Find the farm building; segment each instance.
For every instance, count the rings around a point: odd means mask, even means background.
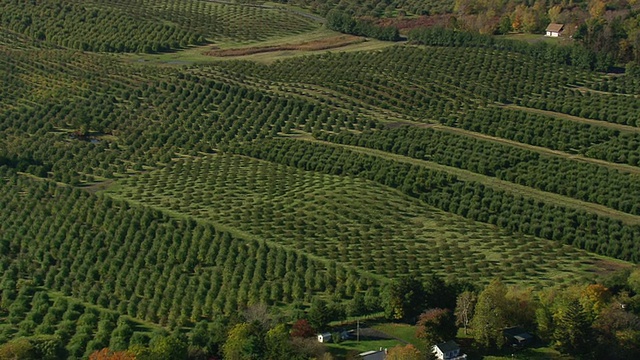
[[[528,345],[532,343],[534,339],[533,335],[527,332],[523,329],[519,327],[512,327],[503,330],[503,334],[506,340],[506,343],[514,347],[523,347]]]
[[[467,359],[467,354],[460,354],[460,348],[458,344],[451,340],[444,343],[437,344],[433,348],[433,352],[438,360],[460,360]]]
[[[382,348],[378,351],[369,351],[361,353],[358,355],[360,359],[369,360],[385,360],[387,356],[387,349],[382,349]]]
[[[332,337],[331,333],[321,333],[323,334],[318,334],[317,337],[318,341],[322,343],[326,343],[331,342]]]
[[[564,24],[552,23],[550,23],[546,29],[546,36],[551,37],[559,37],[561,34],[564,28]]]

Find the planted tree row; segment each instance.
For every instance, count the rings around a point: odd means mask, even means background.
[[[396,188],[433,206],[478,221],[490,223],[510,231],[533,235],[562,242],[604,255],[637,262],[640,258],[640,250],[634,241],[640,234],[640,227],[622,224],[618,221],[577,210],[549,204],[541,200],[529,198],[495,189],[473,182],[464,182],[449,174],[426,169],[422,167],[355,153],[340,148],[311,143],[281,140],[266,140],[247,145],[239,145],[233,150],[247,155],[267,160],[322,172],[362,177]]]
[[[453,116],[443,121],[445,125],[452,126],[484,134],[528,144],[571,153],[583,153],[592,146],[604,143],[619,136],[618,131],[592,125],[554,118],[542,115],[533,114],[522,111],[489,107],[489,108],[468,112],[459,116]]]
[[[640,154],[637,150],[640,142],[640,134],[629,132],[622,132],[584,123],[514,110],[494,108],[490,107],[443,119],[443,124],[523,143],[559,150],[570,153],[578,153],[594,158],[617,163],[624,163],[637,166],[640,160]]]
[[[92,0],[92,2],[108,8],[114,8],[124,12],[135,14],[139,17],[153,20],[173,23],[191,32],[201,34],[208,40],[222,40],[251,41],[263,40],[273,37],[301,33],[313,29],[319,25],[312,20],[299,14],[267,6],[257,6],[240,2],[236,4],[210,1],[175,0]]]
[[[601,81],[590,84],[590,87],[600,91],[623,94],[636,95],[640,93],[640,67],[636,64],[628,64],[627,69],[624,76],[617,76],[605,78]]]
[[[112,69],[98,93],[96,81],[88,75],[67,79],[61,84],[85,81],[90,90],[61,94],[61,98],[44,100],[34,106],[3,109],[0,131],[13,134],[6,149],[10,159],[33,159],[32,165],[42,165],[44,170],[28,171],[38,176],[49,177],[74,185],[92,182],[96,179],[112,177],[170,161],[175,154],[207,152],[234,141],[249,141],[295,130],[314,131],[339,131],[343,129],[364,129],[377,125],[373,121],[340,111],[330,111],[328,107],[301,99],[280,97],[270,92],[260,91],[169,70],[164,73],[164,81],[154,80],[157,74],[142,72],[144,83],[120,79],[128,74],[122,69]],[[20,77],[13,73],[12,84],[19,85]],[[30,136],[38,136],[39,142],[29,141]],[[37,87],[30,91],[42,93]],[[195,103],[199,106],[186,106]]]
[[[241,240],[211,226],[187,220],[177,220],[156,211],[122,202],[45,182],[39,182],[15,175],[3,166],[0,205],[3,209],[0,230],[1,264],[6,271],[17,272],[17,278],[30,280],[34,286],[41,286],[104,308],[171,328],[189,326],[203,319],[211,319],[220,314],[234,314],[252,304],[288,304],[307,300],[312,296],[327,296],[352,276],[341,266],[312,259],[298,252],[255,241]],[[364,291],[376,282],[356,275],[356,289]]]
[[[45,291],[37,289],[30,280],[19,279],[17,267],[10,265],[6,271],[0,284],[2,291],[2,302],[0,306],[0,314],[6,316],[6,322],[0,329],[0,344],[10,343],[4,348],[12,348],[18,351],[28,352],[40,359],[86,359],[94,352],[105,347],[122,350],[135,345],[148,345],[152,330],[113,311],[85,305],[79,301],[60,296],[53,298]],[[14,352],[14,356],[20,356],[18,352]],[[11,343],[13,338],[19,339]]]
[[[374,107],[382,112],[389,110],[418,119],[439,119],[453,113],[463,112],[491,102],[512,103],[531,94],[542,94],[590,79],[593,75],[572,67],[543,62],[527,54],[519,54],[503,50],[481,48],[443,47],[418,48],[397,46],[374,52],[354,52],[290,59],[267,66],[248,62],[227,62],[219,66],[236,73],[249,74],[248,78],[288,84],[312,84],[333,90],[347,99],[353,99],[358,106],[366,109]]]
[[[333,9],[337,9],[350,12],[358,16],[389,17],[397,15],[398,13],[418,15],[443,14],[452,11],[454,6],[454,2],[450,0],[439,0],[426,2],[415,0],[399,0],[381,1],[377,0],[355,1],[351,1],[347,2],[334,0],[325,1],[313,0],[288,0],[289,3],[297,4],[309,7],[315,11],[324,15]]]
[[[345,133],[323,136],[329,140],[337,143],[367,147],[412,157],[464,169],[538,189],[571,197],[584,201],[601,204],[631,214],[640,215],[640,205],[637,200],[640,196],[640,183],[637,176],[593,164],[574,161],[560,157],[543,155],[533,151],[441,131],[409,127],[404,127],[399,129],[368,132],[361,134]]]
[[[529,276],[535,274],[536,281],[570,282],[579,277],[589,257],[571,251],[554,242],[511,235],[482,224],[464,220],[428,206],[421,202],[375,182],[357,178],[323,174],[239,156],[213,155],[200,158],[179,160],[162,169],[120,180],[114,196],[191,217],[224,225],[330,261],[390,278],[396,278],[408,273],[430,274],[435,273],[476,282],[483,282],[495,276],[519,282],[528,282]],[[350,269],[346,283],[336,286],[334,293],[355,296],[358,286]],[[498,250],[511,260],[508,266],[493,255]]]
[[[193,33],[186,29],[180,28],[174,25],[157,23],[149,20],[138,18],[131,14],[107,8],[90,9],[88,3],[63,2],[43,0],[37,3],[31,2],[19,2],[4,0],[2,4],[3,10],[0,20],[1,25],[19,33],[25,34],[35,39],[49,42],[66,47],[87,51],[114,52],[143,52],[148,53],[166,51],[204,42],[202,34]]]
[[[80,2],[41,0],[37,2],[19,2],[8,0],[2,0],[3,11],[0,17],[0,25],[13,31],[27,35],[34,39],[84,51],[154,53],[180,49],[192,45],[203,44],[211,40],[233,39],[238,40],[261,40],[275,36],[302,32],[312,29],[314,25],[311,21],[301,16],[272,9],[235,5],[217,4],[204,1],[176,0],[99,1],[84,1]]]
[[[595,93],[588,91],[582,91],[578,89],[554,89],[546,93],[529,95],[524,97],[521,101],[523,105],[544,110],[549,110],[568,114],[580,117],[585,118],[632,126],[636,127],[640,127],[640,121],[637,115],[640,110],[640,98],[627,96],[616,94],[609,94]]]

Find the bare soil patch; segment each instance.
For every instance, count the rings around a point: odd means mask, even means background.
[[[211,51],[205,52],[205,55],[220,57],[245,56],[254,54],[281,51],[317,51],[337,48],[367,41],[367,38],[349,35],[341,35],[317,40],[292,44],[285,44],[266,46],[253,47],[229,49],[218,49],[214,47]]]

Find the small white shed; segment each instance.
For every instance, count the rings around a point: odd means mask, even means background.
[[[326,343],[331,342],[332,337],[331,333],[323,333],[317,335],[318,341],[321,343]]]

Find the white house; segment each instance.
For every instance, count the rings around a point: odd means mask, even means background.
[[[317,337],[318,341],[322,343],[326,343],[331,342],[332,337],[331,333],[321,333],[323,334],[318,334]]]
[[[462,360],[467,359],[467,354],[460,354],[460,347],[453,341],[451,340],[444,343],[437,344],[433,348],[433,352],[438,360]]]
[[[564,26],[564,24],[552,23],[550,23],[546,29],[546,36],[551,37],[559,37],[563,30]]]

